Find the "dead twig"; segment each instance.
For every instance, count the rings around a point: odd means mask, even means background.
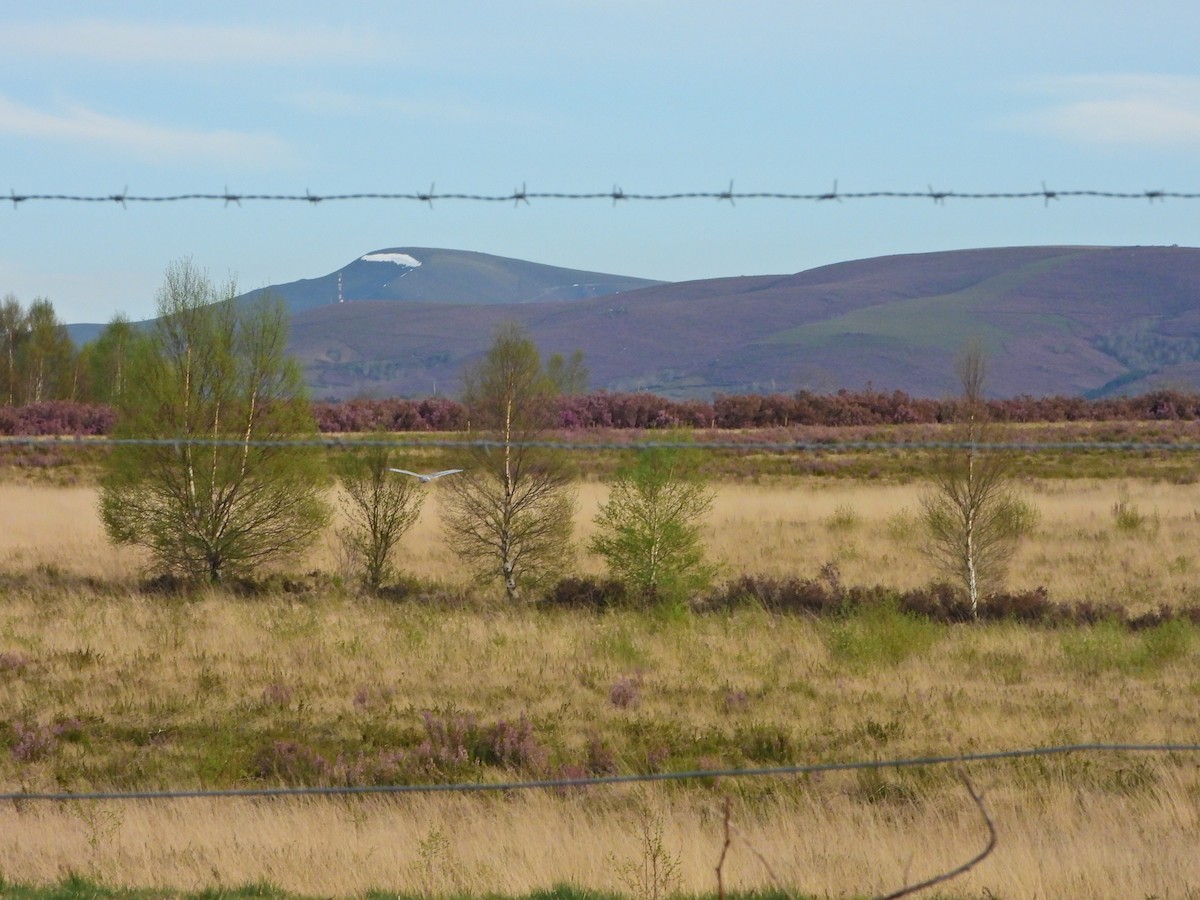
[[[975,788],[964,769],[960,766],[958,773],[964,786],[979,812],[988,830],[988,842],[981,852],[961,865],[916,884],[906,886],[895,892],[879,896],[874,900],[894,900],[951,880],[967,872],[990,855],[997,845],[998,837],[994,823],[984,803],[982,796]]]
[[[725,893],[723,881],[723,866],[732,841],[730,829],[731,806],[730,799],[727,795],[724,799],[723,811],[724,829],[724,840],[716,868],[716,873],[718,892],[718,900],[725,900]]]
[[[778,877],[765,857],[728,818],[726,823],[728,830],[739,835],[744,840],[747,847],[750,851],[761,863],[778,890],[789,900],[796,900],[791,892]]]

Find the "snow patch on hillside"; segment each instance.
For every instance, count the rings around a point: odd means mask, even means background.
[[[361,261],[376,262],[389,262],[398,265],[413,268],[421,266],[421,262],[410,255],[402,253],[372,253],[360,257]]]

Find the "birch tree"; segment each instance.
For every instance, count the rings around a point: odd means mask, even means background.
[[[129,386],[115,401],[118,412],[117,437],[148,440],[113,447],[102,482],[100,510],[107,533],[113,542],[145,546],[161,570],[188,578],[215,581],[297,553],[308,547],[328,521],[329,510],[321,497],[326,472],[318,449],[277,443],[316,435],[315,421],[297,365],[285,355],[286,321],[282,304],[263,298],[246,308],[234,305],[234,283],[218,288],[188,260],[171,265],[157,297],[157,322],[143,349],[130,360]]]
[[[465,399],[475,436],[487,440],[487,445],[472,448],[464,472],[443,480],[443,526],[450,547],[481,581],[500,581],[510,602],[519,599],[527,589],[539,586],[569,570],[573,557],[571,538],[575,500],[564,452],[534,445],[554,425],[556,386],[543,366],[537,347],[519,325],[502,325],[484,359],[464,373]]]
[[[372,443],[364,447],[347,451],[337,464],[336,469],[341,489],[341,502],[345,523],[338,530],[338,537],[346,551],[359,564],[364,583],[372,591],[379,591],[386,580],[394,575],[393,557],[399,541],[417,521],[425,498],[417,481],[397,476],[390,468],[389,448],[381,444]]]
[[[978,618],[980,597],[999,589],[1029,518],[1028,510],[1012,488],[1012,456],[984,445],[997,440],[998,431],[990,421],[985,400],[986,356],[981,344],[973,341],[958,359],[957,372],[962,390],[958,415],[949,440],[954,445],[934,460],[929,487],[920,500],[928,539],[925,550],[934,563],[966,590],[973,618]]]
[[[635,588],[645,598],[676,604],[711,582],[715,569],[706,562],[701,530],[703,517],[710,511],[714,495],[702,478],[695,452],[678,447],[664,447],[641,451],[634,462],[618,471],[607,499],[594,520],[597,529],[588,549],[604,558],[611,574]]]

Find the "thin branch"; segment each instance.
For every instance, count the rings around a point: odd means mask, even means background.
[[[727,823],[729,829],[741,837],[750,851],[761,863],[778,890],[789,900],[796,900],[796,898],[777,875],[765,857],[731,821]]]
[[[731,807],[730,798],[726,795],[723,806],[724,840],[718,862],[715,869],[718,889],[718,900],[725,900],[725,892],[723,880],[723,866],[732,840],[730,830]]]
[[[919,883],[904,887],[895,892],[879,896],[874,900],[892,900],[913,894],[938,884],[944,883],[966,873],[991,854],[997,845],[998,837],[994,823],[983,801],[982,795],[975,789],[964,768],[960,765],[958,772],[960,779],[979,812],[988,830],[988,842],[982,851],[966,862],[952,869]]]

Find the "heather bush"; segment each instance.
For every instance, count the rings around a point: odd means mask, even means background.
[[[22,674],[28,669],[31,663],[31,659],[26,655],[18,652],[0,652],[0,673],[7,673]]]
[[[584,769],[587,775],[599,777],[617,775],[619,768],[615,754],[608,743],[596,735],[592,735],[586,744]]]
[[[736,728],[733,735],[733,744],[741,755],[750,763],[770,765],[786,764],[792,762],[796,754],[796,744],[790,727],[781,724],[756,722],[752,722]]]
[[[264,706],[276,706],[287,707],[292,701],[293,693],[292,689],[286,685],[278,683],[270,683],[263,689],[261,701]]]
[[[610,689],[609,695],[610,703],[615,707],[621,709],[635,709],[640,703],[640,693],[642,685],[641,676],[622,676],[615,681]]]
[[[677,428],[768,429],[802,426],[849,427],[932,424],[952,422],[957,412],[956,401],[913,397],[902,391],[866,390],[819,394],[801,390],[793,395],[717,395],[711,402],[697,399],[673,400],[648,393],[606,392],[563,397],[558,401],[557,427],[572,430],[603,428],[655,430]],[[1033,397],[1026,395],[986,401],[990,417],[997,422],[1025,423],[1112,422],[1116,430],[1101,437],[1111,440],[1136,438],[1121,422],[1183,422],[1200,420],[1200,395],[1161,390],[1138,396],[1097,400],[1063,396]],[[394,398],[315,402],[312,407],[321,433],[420,432],[465,431],[469,426],[467,410],[461,402],[443,396],[420,399]],[[116,414],[107,404],[53,401],[17,406],[0,406],[0,435],[104,435],[110,433]]]
[[[15,721],[11,724],[13,739],[10,751],[14,760],[24,763],[33,762],[45,759],[53,755],[57,749],[60,739],[77,740],[82,736],[81,724],[76,718],[48,723]]]
[[[559,608],[601,610],[625,605],[629,601],[628,589],[624,582],[614,578],[583,575],[569,576],[558,580],[547,593],[544,600],[546,605]]]
[[[785,577],[760,576],[745,574],[726,582],[701,600],[697,607],[702,610],[731,610],[747,604],[757,605],[774,614],[787,614],[834,615],[844,611],[847,599],[839,584],[832,583],[829,579],[806,579],[793,576]]]
[[[549,751],[537,738],[528,715],[523,712],[515,723],[502,720],[484,731],[483,738],[473,755],[477,761],[485,764],[526,771],[532,774],[541,774],[545,772],[549,757]]]
[[[115,422],[115,410],[108,405],[79,403],[68,401],[50,401],[17,406],[0,406],[0,435],[17,436],[98,436],[108,434]]]

